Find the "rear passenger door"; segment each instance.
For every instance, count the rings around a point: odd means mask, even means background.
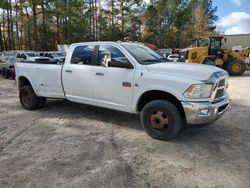
[[[72,101],[83,103],[90,103],[93,99],[93,65],[95,50],[95,45],[83,45],[81,46],[77,46],[74,50],[71,59],[70,63],[67,64],[63,67],[62,78],[64,90],[66,94],[67,99],[71,100]]]

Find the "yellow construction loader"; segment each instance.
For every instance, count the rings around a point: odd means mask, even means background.
[[[222,41],[223,37],[219,36],[215,36],[217,37],[200,38],[195,40],[195,43],[191,46],[187,48],[180,51],[179,54],[179,61],[183,62],[204,64],[217,66],[227,70],[230,75],[242,75],[247,69],[250,70],[250,65],[246,64],[245,62],[250,52],[250,47],[246,48],[243,49],[239,51],[230,49],[222,49]]]

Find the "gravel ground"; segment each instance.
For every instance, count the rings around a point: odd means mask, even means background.
[[[243,76],[230,78],[229,92],[232,99],[231,105],[227,113],[216,122],[208,126],[191,126],[183,131],[175,140],[168,142],[153,140],[142,130],[137,116],[111,110],[68,102],[66,101],[50,100],[45,108],[34,111],[25,111],[20,105],[15,81],[0,79],[0,188],[24,187],[28,188],[73,187],[120,187],[196,187],[238,187],[250,187],[250,71]]]

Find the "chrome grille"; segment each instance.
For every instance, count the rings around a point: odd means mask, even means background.
[[[226,92],[227,82],[227,78],[224,78],[220,80],[217,82],[217,87],[215,91],[215,95],[214,98],[215,100],[219,98],[224,96]]]
[[[219,81],[218,87],[220,87],[225,86],[226,82],[226,79],[223,79]]]
[[[224,96],[225,92],[225,91],[224,87],[223,89],[218,89],[215,96],[216,99],[221,97]]]

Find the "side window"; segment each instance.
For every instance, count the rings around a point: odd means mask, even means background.
[[[44,56],[47,57],[48,57],[48,53],[45,53]]]
[[[221,48],[220,45],[220,41],[218,40],[212,39],[211,42],[211,48],[214,49],[220,49]]]
[[[17,58],[21,58],[21,56],[18,52],[17,57]]]
[[[116,47],[111,45],[100,45],[99,50],[99,54],[98,57],[100,65],[101,63],[105,57],[104,58],[105,54],[105,53],[109,52],[111,55],[111,61],[118,61],[122,62],[127,60],[126,56]]]
[[[92,65],[92,59],[94,52],[95,46],[93,45],[87,45],[85,46],[79,46],[75,48],[73,53],[72,56],[71,60],[71,64],[79,64]]]

